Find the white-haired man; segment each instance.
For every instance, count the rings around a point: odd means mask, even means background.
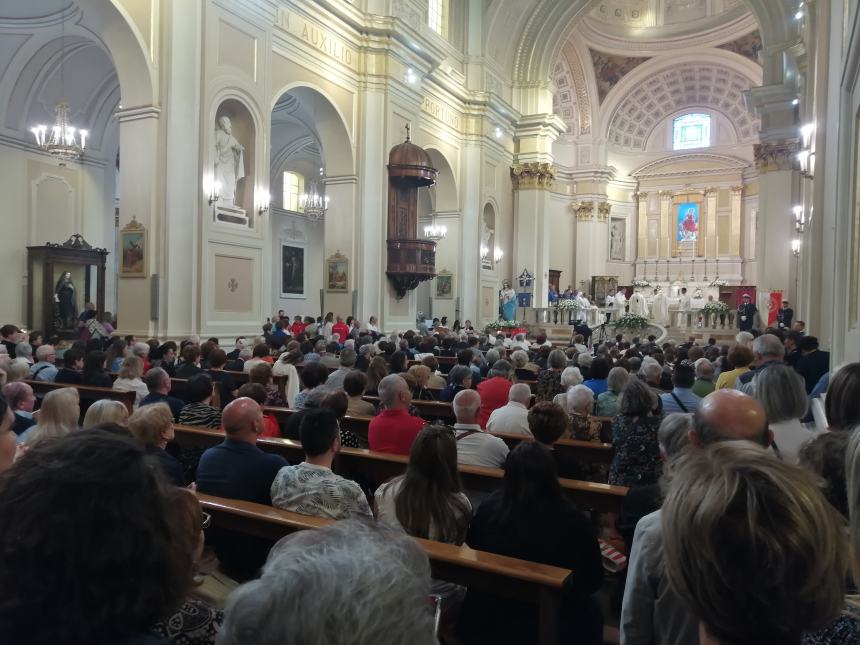
[[[56,349],[51,345],[40,345],[36,350],[35,354],[37,362],[30,367],[29,374],[29,378],[38,381],[46,381],[53,382],[59,370],[55,365],[56,357]]]
[[[736,380],[734,388],[752,396],[753,392],[752,386],[753,378],[761,371],[774,364],[780,364],[784,362],[785,352],[784,344],[777,336],[770,334],[763,334],[753,341],[752,348],[754,359],[754,369],[741,375]]]
[[[492,433],[507,433],[524,435],[529,437],[533,436],[528,423],[528,407],[531,397],[531,390],[528,384],[518,383],[512,386],[508,393],[508,404],[493,411],[487,422],[487,430]]]
[[[481,408],[481,398],[478,392],[474,390],[462,390],[455,395],[453,402],[453,409],[457,421],[454,425],[458,456],[458,463],[486,467],[501,468],[504,464],[509,451],[507,446],[503,440],[482,430],[478,422],[478,415]]]
[[[405,455],[409,454],[412,444],[417,436],[426,424],[425,420],[410,415],[408,409],[413,397],[406,380],[399,375],[393,374],[385,377],[379,382],[378,391],[383,410],[372,419],[368,427],[368,444],[370,449],[374,451]]]

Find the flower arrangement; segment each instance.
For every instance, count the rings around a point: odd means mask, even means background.
[[[561,299],[556,302],[555,306],[558,310],[562,310],[564,311],[580,309],[581,307],[580,303],[574,299]]]
[[[728,284],[727,280],[720,278],[716,278],[707,286],[714,287],[720,287],[725,286]]]
[[[650,282],[646,279],[634,279],[631,285],[635,288],[648,288],[652,286]]]
[[[643,329],[649,325],[648,319],[641,315],[630,313],[626,313],[613,323],[611,323],[615,328],[632,329]]]
[[[729,309],[727,305],[720,301],[713,301],[705,304],[700,313],[707,315],[714,314],[719,315],[728,313]]]
[[[509,331],[517,329],[521,329],[524,325],[524,323],[514,320],[506,321],[508,320],[503,320],[499,321],[494,321],[487,324],[485,329],[488,331],[496,331],[500,330],[505,331]]]

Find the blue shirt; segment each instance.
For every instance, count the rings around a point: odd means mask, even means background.
[[[583,385],[591,389],[595,396],[596,397],[601,394],[606,392],[608,390],[607,381],[606,379],[590,379],[583,382]]]
[[[200,458],[196,474],[197,488],[201,493],[264,504],[271,505],[271,498],[270,494],[272,483],[280,468],[290,464],[281,456],[264,452],[255,446],[245,442],[227,438],[220,445],[207,449]]]
[[[45,361],[41,361],[34,364],[30,369],[29,374],[29,378],[40,381],[46,381],[53,382],[58,372],[58,368],[52,363]]]
[[[174,421],[178,422],[181,411],[185,404],[185,402],[178,398],[158,393],[151,392],[141,400],[139,406],[159,403],[163,403],[169,406],[174,417]]]
[[[663,414],[666,415],[672,413],[682,413],[686,412],[691,413],[695,412],[698,408],[702,399],[693,393],[691,388],[681,388],[675,387],[671,393],[665,393],[660,396],[663,407]],[[687,409],[683,410],[672,395],[674,394]]]

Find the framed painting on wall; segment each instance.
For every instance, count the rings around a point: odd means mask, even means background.
[[[349,260],[338,251],[327,259],[327,283],[326,290],[332,292],[347,292],[349,283]]]
[[[305,247],[284,243],[282,243],[281,252],[282,277],[281,286],[281,298],[305,298]]]
[[[120,260],[119,275],[123,277],[147,277],[146,264],[148,250],[147,245],[147,232],[145,227],[133,216],[131,221],[121,229],[119,242],[120,254]]]
[[[453,299],[453,274],[443,269],[436,277],[436,299]]]

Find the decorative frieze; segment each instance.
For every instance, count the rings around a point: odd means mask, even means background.
[[[758,143],[754,144],[754,158],[757,169],[759,173],[764,173],[772,171],[781,171],[794,169],[796,155],[799,150],[799,142],[796,140],[780,140]]]
[[[555,178],[556,171],[553,165],[549,163],[535,162],[516,164],[511,167],[511,176],[514,190],[535,188],[540,189],[550,189]]]

